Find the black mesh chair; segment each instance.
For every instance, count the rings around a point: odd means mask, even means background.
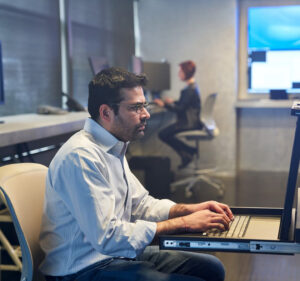
[[[202,181],[207,183],[210,186],[218,191],[219,196],[224,196],[224,184],[218,179],[211,174],[216,171],[216,167],[212,168],[200,168],[200,142],[204,141],[208,141],[212,140],[220,134],[219,130],[213,117],[213,111],[215,103],[217,97],[217,93],[211,93],[206,99],[202,108],[201,119],[204,125],[202,130],[193,130],[181,132],[176,135],[179,138],[183,139],[187,141],[191,141],[195,142],[195,146],[197,150],[194,160],[192,164],[191,174],[186,177],[175,182],[171,183],[171,191],[175,191],[178,187],[185,187],[185,193],[186,197],[191,197],[192,193],[192,189],[195,185],[197,183]],[[185,172],[189,172],[188,170]]]

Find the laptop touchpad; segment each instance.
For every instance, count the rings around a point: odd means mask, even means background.
[[[280,225],[280,217],[251,217],[247,230],[243,238],[252,239],[265,239],[278,240],[279,229]]]

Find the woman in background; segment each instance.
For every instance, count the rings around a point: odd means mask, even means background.
[[[196,148],[189,146],[177,138],[176,139],[176,134],[185,130],[202,129],[203,126],[200,119],[201,102],[200,93],[194,77],[196,69],[196,65],[193,61],[189,60],[179,64],[179,78],[186,83],[186,87],[181,91],[179,100],[174,101],[170,98],[160,99],[155,99],[154,102],[159,106],[164,107],[168,110],[177,114],[177,121],[159,132],[159,138],[168,145],[172,147],[181,158],[181,163],[178,168],[181,169],[186,167],[192,160],[193,156],[196,152]]]

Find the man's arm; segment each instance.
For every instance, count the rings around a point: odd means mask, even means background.
[[[156,235],[164,234],[190,232],[202,232],[212,228],[216,228],[222,230],[228,229],[230,220],[233,220],[233,215],[230,209],[227,205],[213,201],[207,201],[207,202],[196,204],[177,204],[171,207],[168,220],[157,223]]]
[[[231,220],[233,219],[233,215],[228,205],[214,201],[206,201],[206,202],[194,204],[177,204],[173,206],[172,207],[169,212],[169,216],[170,220],[172,218],[184,216],[191,214],[198,211],[205,210],[210,210],[214,212],[224,214],[228,216]]]

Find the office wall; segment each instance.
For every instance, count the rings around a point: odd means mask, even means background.
[[[48,0],[42,1],[35,0],[21,1],[0,0],[0,39],[2,43],[4,76],[5,100],[5,105],[0,105],[0,116],[35,112],[39,104],[46,104],[57,106],[61,106],[61,71],[59,1]],[[69,2],[68,12],[70,17],[69,44],[70,48],[71,84],[71,94],[83,104],[87,105],[88,83],[93,76],[88,61],[88,56],[103,56],[107,57],[109,64],[127,67],[131,56],[134,52],[133,15],[132,0],[91,0],[87,1],[73,0]]]
[[[235,173],[236,123],[234,104],[236,100],[237,88],[237,5],[236,0],[212,0],[208,1],[190,0],[183,1],[179,0],[139,0],[138,5],[138,12],[140,25],[141,45],[141,55],[145,60],[154,61],[165,59],[171,63],[171,90],[162,94],[166,96],[170,96],[176,99],[184,85],[178,78],[178,63],[187,59],[193,59],[197,65],[196,79],[199,85],[203,101],[209,93],[217,92],[218,96],[215,109],[215,117],[221,133],[219,137],[212,141],[201,144],[201,163],[208,163],[217,165],[222,172]],[[136,148],[142,153],[152,153],[152,155],[162,155],[171,157],[173,165],[179,165],[179,160],[173,151],[159,141],[155,141],[155,146],[144,140],[143,146]],[[158,131],[160,126],[166,125],[166,116],[154,117],[155,127]],[[151,135],[156,136],[156,132],[151,131]]]
[[[238,124],[237,128],[238,134],[238,162],[238,170],[251,171],[287,172],[289,168],[296,122],[296,118],[290,115],[290,110],[287,106],[286,108],[240,108],[238,111]]]
[[[87,105],[88,83],[93,76],[87,57],[105,57],[110,66],[119,66],[127,68],[129,64],[131,56],[134,52],[133,15],[133,7],[132,0],[91,0],[87,1],[77,0],[70,1],[71,40],[72,40],[71,50],[72,62],[71,60],[72,70],[72,85],[74,97],[84,105]]]
[[[0,105],[0,115],[10,115],[23,113],[36,112],[37,105],[42,103],[56,105],[60,105],[60,60],[59,37],[59,24],[58,1],[47,0],[43,1],[27,0],[29,1],[18,1],[0,0],[0,39],[2,43],[3,66],[4,76],[5,105]]]

